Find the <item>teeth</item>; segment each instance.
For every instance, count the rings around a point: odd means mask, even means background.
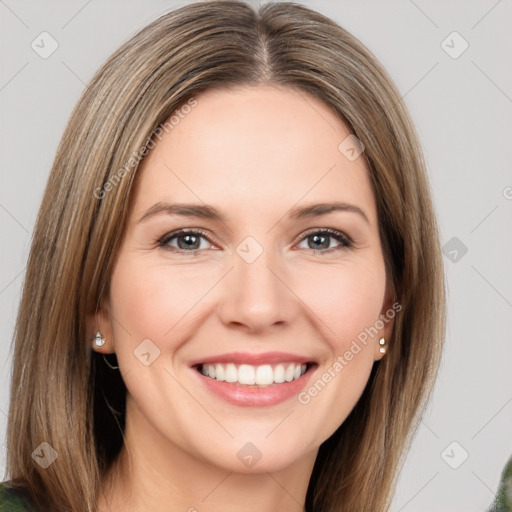
[[[215,367],[215,376],[216,380],[223,381],[225,380],[225,373],[224,368],[221,364],[217,364]]]
[[[259,385],[269,385],[273,384],[273,368],[269,365],[264,365],[262,366],[258,366],[256,370],[255,382]]]
[[[203,375],[214,379],[220,381],[245,385],[269,386],[275,383],[278,384],[285,382],[290,382],[299,378],[304,374],[307,368],[307,364],[285,363],[274,365],[266,365],[254,366],[246,364],[242,364],[238,366],[232,363],[224,364],[219,363],[215,364],[205,364],[200,366],[200,371]]]
[[[238,381],[240,384],[251,385],[255,385],[255,369],[253,366],[242,364],[238,370]],[[215,376],[212,377],[215,378]]]
[[[293,365],[289,365],[285,371],[285,379],[287,382],[291,382],[293,380],[294,374],[294,369],[295,369]]]
[[[225,378],[226,382],[228,382],[233,383],[238,381],[238,372],[236,366],[233,364],[228,364],[226,367],[225,374]]]
[[[273,379],[275,383],[283,383],[285,380],[285,372],[283,364],[279,364],[275,367],[274,372]]]

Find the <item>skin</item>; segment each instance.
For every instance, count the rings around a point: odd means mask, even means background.
[[[208,91],[196,97],[197,106],[154,146],[140,166],[126,231],[111,277],[110,296],[90,323],[91,334],[99,327],[108,342],[96,351],[115,352],[128,390],[125,446],[104,482],[98,511],[195,511],[221,512],[274,510],[303,511],[307,487],[319,446],[344,422],[365,388],[373,363],[380,358],[378,339],[391,336],[391,320],[308,404],[300,404],[296,396],[271,407],[241,407],[229,403],[207,390],[188,365],[191,360],[234,351],[254,352],[281,351],[310,356],[319,364],[309,382],[314,383],[350,346],[353,340],[392,306],[392,295],[387,286],[375,201],[364,156],[350,162],[337,148],[350,132],[329,107],[302,92],[267,86]],[[209,204],[226,216],[224,221],[159,213],[138,221],[157,202]],[[358,206],[369,219],[348,210],[310,218],[290,219],[287,214],[292,207],[340,200]],[[157,242],[162,236],[182,228],[203,229],[211,238],[196,238],[197,254],[172,252],[184,249],[183,235],[169,240],[166,248]],[[250,235],[264,250],[256,260],[248,264],[235,250]],[[134,350],[148,338],[161,353],[148,367],[134,356]],[[263,454],[260,460],[249,469],[236,455],[250,441]],[[330,236],[315,244],[314,229],[332,228],[354,240],[350,248]]]

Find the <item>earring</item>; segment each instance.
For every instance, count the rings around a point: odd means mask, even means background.
[[[384,337],[379,340],[380,349],[380,353],[384,354],[386,352],[386,348],[385,347],[386,341]]]
[[[103,358],[105,362],[107,365],[108,366],[113,370],[115,370],[119,369],[119,366],[116,366],[109,363],[104,354],[103,357]]]
[[[95,336],[95,343],[96,347],[100,347],[104,345],[106,340],[105,339],[102,335],[100,331],[98,331]]]

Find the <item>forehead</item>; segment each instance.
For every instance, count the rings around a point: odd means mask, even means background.
[[[351,133],[334,111],[318,99],[301,91],[267,86],[253,86],[230,90],[210,90],[195,97],[197,104],[173,117],[172,129],[162,135],[142,162],[139,173],[135,207],[139,211],[159,201],[202,202],[214,205],[223,212],[233,211],[255,215],[272,213],[277,215],[303,201],[307,203],[333,201],[346,201],[364,206],[371,221],[375,221],[375,203],[369,179],[367,166],[363,155],[351,162],[338,147]]]

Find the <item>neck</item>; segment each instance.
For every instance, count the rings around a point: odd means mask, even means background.
[[[284,510],[291,512],[303,512],[308,484],[318,450],[309,452],[289,466],[274,472],[263,471],[256,473],[239,473],[215,465],[210,461],[198,457],[164,437],[147,423],[146,419],[131,400],[127,400],[125,440],[122,450],[104,478],[99,501],[98,512],[191,512],[254,512]]]

